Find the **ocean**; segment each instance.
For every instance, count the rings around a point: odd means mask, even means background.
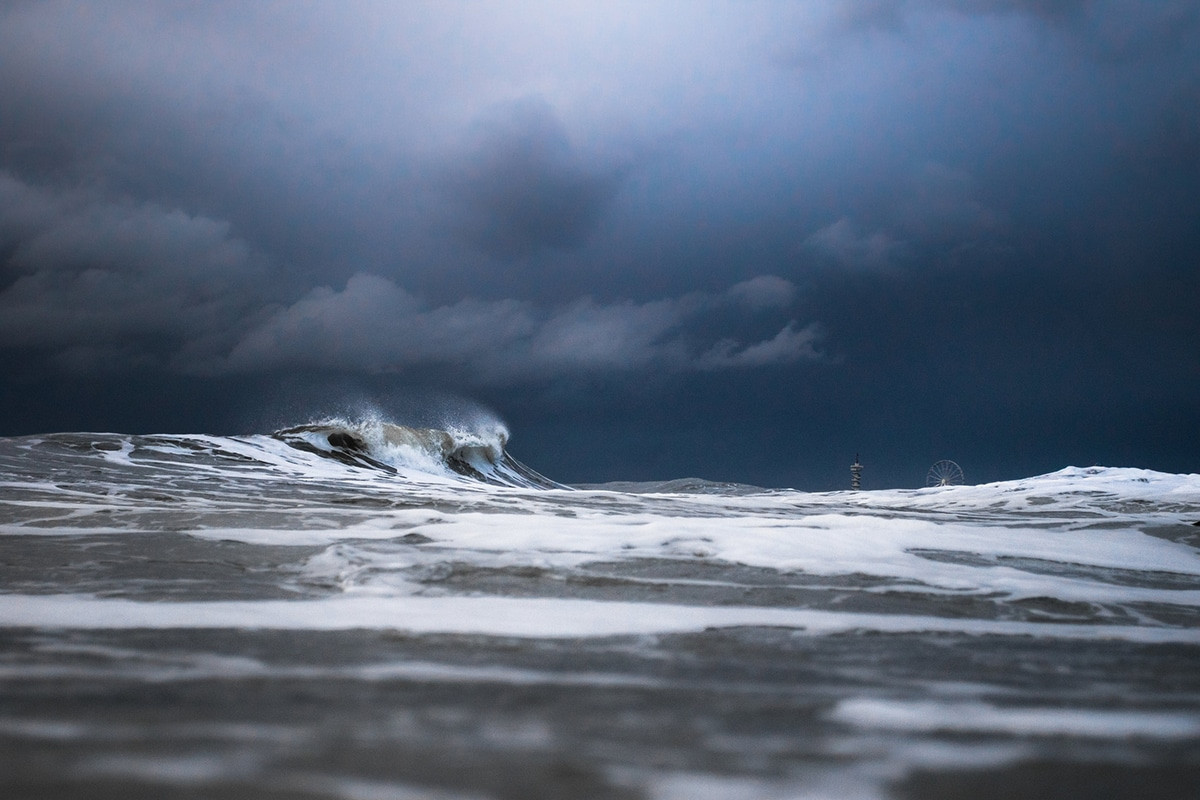
[[[335,419],[260,436],[65,434],[0,439],[0,798],[337,798],[347,800],[536,800],[543,798],[682,800],[957,798],[1200,798],[1200,476],[1093,466],[989,485],[813,493],[696,480],[566,487],[511,458],[503,426],[441,431]]]

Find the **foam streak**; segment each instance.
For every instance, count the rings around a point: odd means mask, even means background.
[[[504,636],[522,638],[576,638],[694,632],[712,628],[747,627],[784,627],[815,636],[861,631],[888,633],[939,633],[1091,640],[1119,640],[1151,644],[1168,643],[1200,644],[1200,630],[1141,626],[1015,622],[891,614],[839,613],[816,610],[749,607],[712,607],[549,598],[449,597],[336,598],[314,601],[137,602],[80,595],[0,595],[0,618],[8,628],[122,629],[215,629],[328,630],[383,629],[427,633]]]

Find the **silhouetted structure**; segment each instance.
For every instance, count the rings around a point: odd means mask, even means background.
[[[941,460],[934,464],[930,469],[927,475],[926,487],[961,485],[964,480],[963,473],[958,464],[949,460]]]
[[[859,456],[856,454],[855,462],[850,466],[851,474],[851,489],[857,491],[861,489],[861,474],[863,466],[859,461]]]

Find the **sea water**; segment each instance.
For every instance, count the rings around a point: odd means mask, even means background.
[[[1132,469],[1074,468],[1004,484],[813,494],[689,480],[568,489],[509,457],[505,430],[443,431],[334,420],[262,436],[60,434],[0,440],[0,797],[434,798],[688,798],[1195,798],[1200,792],[1200,477]]]

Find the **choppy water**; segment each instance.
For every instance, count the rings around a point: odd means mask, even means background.
[[[54,435],[0,440],[0,797],[540,798],[1195,798],[1200,780],[1200,477],[1126,469],[1070,469],[1013,483],[922,490],[815,494],[688,482],[569,491],[506,457],[503,436],[324,426],[268,437]]]

